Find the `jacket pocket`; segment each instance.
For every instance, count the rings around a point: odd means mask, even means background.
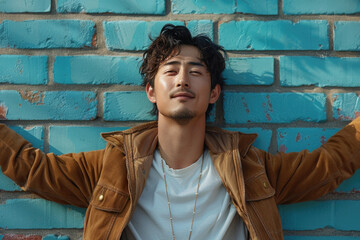
[[[100,184],[98,184],[95,188],[93,193],[91,202],[90,204],[97,209],[105,211],[114,212],[118,212],[116,213],[122,212],[129,200],[129,194],[120,191],[112,187]]]
[[[255,201],[264,199],[272,197],[275,195],[275,191],[273,187],[271,186],[269,181],[265,173],[260,173],[254,177],[250,178],[245,181],[246,191],[246,201]]]
[[[268,179],[265,173],[260,173],[254,177],[250,178],[245,182],[246,188],[246,199],[247,209],[248,213],[257,235],[259,239],[263,240],[278,239],[283,239],[282,232],[281,222],[280,217],[274,197],[275,193],[274,188],[270,184]]]

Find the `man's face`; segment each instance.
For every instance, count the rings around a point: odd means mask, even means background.
[[[218,85],[213,89],[211,91],[211,78],[209,73],[205,64],[201,59],[201,53],[196,47],[187,45],[181,45],[179,55],[170,57],[160,64],[159,68],[154,81],[154,88],[148,84],[146,87],[147,94],[150,101],[157,104],[159,114],[159,118],[163,116],[179,120],[190,119],[197,117],[204,117],[209,104],[215,103],[219,96],[220,92],[220,86]]]

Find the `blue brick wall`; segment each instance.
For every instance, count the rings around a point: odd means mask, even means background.
[[[106,147],[99,133],[125,129],[155,118],[149,114],[152,104],[147,100],[138,70],[143,52],[151,42],[149,36],[156,37],[163,25],[169,23],[187,26],[193,34],[205,34],[229,51],[223,93],[211,114],[208,123],[227,129],[260,135],[253,145],[270,153],[298,151],[304,149],[311,151],[320,146],[339,129],[351,120],[360,115],[359,96],[360,78],[360,16],[360,2],[356,0],[339,1],[335,0],[231,0],[227,1],[189,0],[56,0],[0,0],[0,119],[26,138],[36,147],[46,152],[63,153],[97,150]],[[0,239],[63,240],[81,239],[84,210],[51,203],[24,192],[4,175],[0,174]],[[360,227],[356,212],[360,211],[360,170],[355,175],[340,185],[334,192],[314,202],[280,206],[286,240],[349,240],[360,239]]]

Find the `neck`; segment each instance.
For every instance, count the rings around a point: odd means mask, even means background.
[[[192,119],[185,122],[183,121],[178,121],[159,115],[158,126],[158,137],[159,149],[162,157],[166,162],[169,167],[176,169],[180,169],[189,166],[198,160],[203,153],[204,149],[205,131],[205,117],[198,119]]]

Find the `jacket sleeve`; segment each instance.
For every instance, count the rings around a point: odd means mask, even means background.
[[[69,204],[81,207],[87,207],[90,200],[92,191],[95,187],[97,181],[99,177],[102,166],[102,159],[104,150],[73,154],[68,154],[57,156],[53,154],[46,154],[38,149],[32,147],[32,145],[19,135],[4,125],[0,123],[0,165],[4,174],[10,178],[24,190],[32,192],[43,198],[63,204]]]
[[[275,189],[277,204],[291,203],[316,199],[329,192],[335,190],[340,183],[346,179],[350,178],[360,166],[360,118],[357,118],[333,136],[323,145],[312,152],[306,150],[296,153],[279,153],[274,155],[261,151],[262,157],[270,182]]]

